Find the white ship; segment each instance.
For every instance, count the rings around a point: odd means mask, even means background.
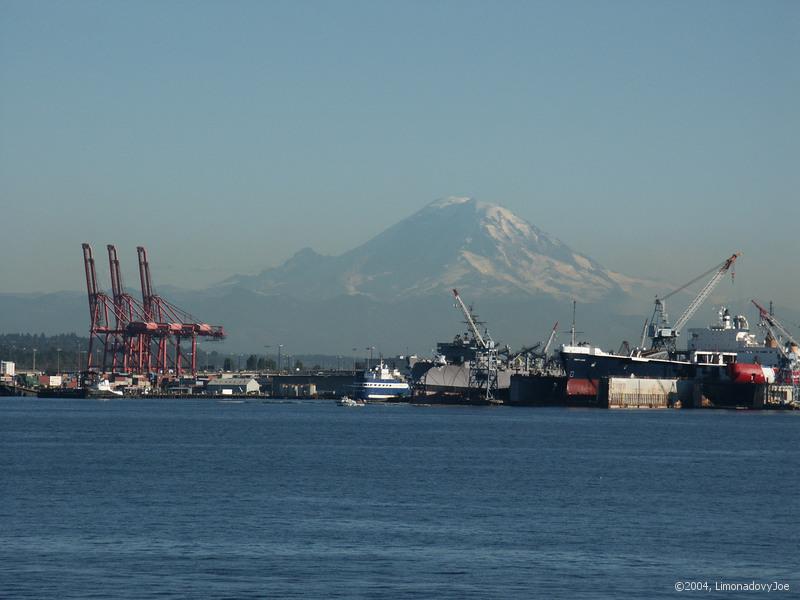
[[[355,384],[355,394],[357,398],[364,400],[384,400],[401,397],[405,397],[410,395],[410,386],[402,377],[398,370],[390,370],[382,361],[374,368],[364,372],[362,380]]]
[[[737,363],[756,363],[766,367],[778,367],[781,363],[782,355],[777,343],[763,343],[758,340],[756,334],[750,332],[750,326],[745,316],[741,315],[732,316],[727,308],[723,306],[719,311],[719,323],[705,328],[688,328],[688,352],[702,351],[737,352]]]

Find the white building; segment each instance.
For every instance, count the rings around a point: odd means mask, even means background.
[[[0,376],[4,376],[13,377],[15,376],[15,363],[11,361],[0,361]]]
[[[214,395],[232,395],[255,394],[260,393],[260,386],[254,378],[240,378],[230,377],[232,378],[216,379],[209,381],[206,387],[206,393]]]

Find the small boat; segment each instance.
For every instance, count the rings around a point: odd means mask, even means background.
[[[337,400],[337,405],[347,407],[357,407],[364,406],[365,402],[360,402],[351,398],[347,396],[343,396],[343,397]]]
[[[89,396],[104,399],[115,397],[123,397],[123,392],[112,387],[107,379],[100,380],[88,390]]]

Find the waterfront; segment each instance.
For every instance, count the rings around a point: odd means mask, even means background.
[[[0,467],[4,497],[0,507],[0,597],[427,597],[476,598],[673,597],[676,580],[777,581],[799,586],[797,563],[800,451],[797,444],[800,414],[702,411],[597,411],[556,408],[368,406],[356,411],[336,407],[332,401],[219,403],[214,401],[5,399],[0,402]]]

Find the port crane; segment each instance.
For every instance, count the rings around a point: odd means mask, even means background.
[[[502,353],[506,358],[506,366],[515,370],[523,369],[527,373],[535,372],[540,373],[544,373],[552,370],[552,360],[548,358],[548,354],[557,334],[558,320],[553,327],[546,342],[538,342],[531,346],[527,346],[512,354],[508,345]],[[521,361],[524,357],[524,366],[521,365]]]
[[[94,373],[96,368],[105,373],[108,369],[140,374],[158,373],[165,374],[171,371],[179,378],[184,370],[196,373],[197,337],[220,339],[226,337],[222,327],[203,323],[153,292],[146,252],[143,247],[137,248],[142,288],[142,303],[124,290],[118,254],[114,245],[107,245],[112,293],[110,297],[98,284],[95,262],[91,247],[87,242],[82,245],[90,314],[90,339],[87,357],[87,372]],[[102,361],[94,362],[95,342],[102,348]],[[188,340],[190,347],[187,352],[181,346],[181,340]],[[174,350],[174,356],[167,352],[170,345]],[[156,348],[154,366],[152,345]]]
[[[457,303],[457,305],[465,316],[465,321],[469,327],[470,331],[480,350],[485,350],[496,345],[489,335],[487,330],[485,339],[478,328],[471,311],[467,307],[461,298],[457,289],[453,289],[452,291]]]
[[[547,373],[552,374],[557,372],[560,370],[560,366],[556,366],[558,361],[548,358],[548,353],[556,337],[559,323],[560,322],[556,321],[545,344],[537,358],[537,370],[541,373]]]
[[[142,305],[145,316],[156,321],[156,357],[155,372],[166,373],[171,367],[179,378],[185,369],[194,374],[197,370],[197,338],[202,337],[219,340],[225,337],[224,328],[201,322],[191,314],[173,304],[160,295],[155,293],[151,282],[149,261],[145,247],[139,246],[137,252],[142,293]],[[167,347],[168,340],[173,348],[173,356],[168,356]],[[181,346],[184,340],[188,341],[189,347],[188,351]]]
[[[115,246],[110,244],[106,246],[108,253],[113,302],[116,325],[121,334],[112,348],[112,363],[111,367],[114,372],[121,369],[124,373],[133,370],[137,372],[142,372],[143,359],[146,354],[145,339],[135,328],[135,324],[143,320],[143,308],[130,294],[125,291],[121,273],[120,263]]]
[[[557,328],[559,323],[557,320],[552,329],[549,337],[542,351],[542,355],[546,357],[547,354],[557,334]]]
[[[789,332],[789,330],[772,314],[755,300],[751,300],[758,310],[761,321],[770,334],[777,342],[781,335],[788,344],[794,346],[800,346],[800,345]],[[785,355],[785,348],[781,348],[782,351]]]
[[[95,341],[103,348],[102,363],[102,369],[105,370],[109,352],[117,342],[118,336],[122,333],[112,324],[111,317],[115,310],[112,299],[98,286],[95,262],[91,246],[87,243],[83,243],[82,246],[90,315],[90,332],[87,359],[87,371],[91,372],[95,366],[93,362]]]
[[[470,365],[469,382],[469,389],[475,389],[490,403],[500,403],[494,398],[497,388],[498,350],[496,344],[489,334],[487,329],[482,335],[471,312],[461,298],[457,289],[452,289],[453,294],[456,300],[456,305],[462,312],[477,347],[474,362]]]
[[[783,358],[783,381],[793,386],[797,389],[800,384],[800,373],[797,372],[800,367],[800,359],[797,349],[800,345],[794,337],[790,334],[788,330],[778,319],[755,300],[751,300],[759,312],[761,325],[765,328],[771,337],[777,344],[778,349]],[[794,397],[797,398],[796,392]]]
[[[734,253],[729,258],[664,296],[656,297],[653,314],[650,320],[649,331],[652,352],[676,352],[676,340],[682,329],[695,313],[734,264],[741,253]],[[665,301],[671,297],[713,273],[713,275],[686,308],[674,325],[670,325],[666,309]]]

